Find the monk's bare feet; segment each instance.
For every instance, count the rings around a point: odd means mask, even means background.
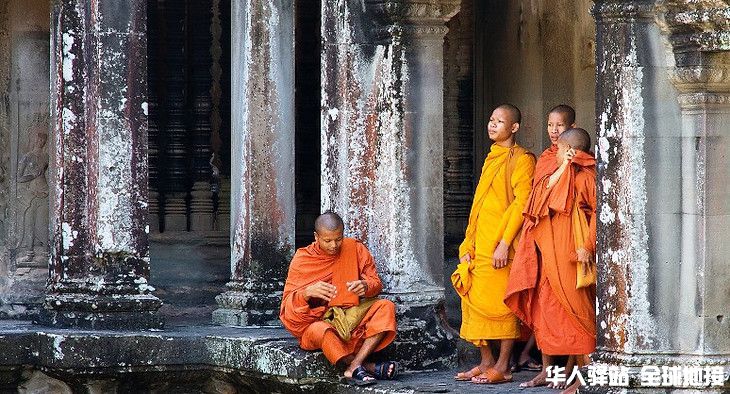
[[[462,372],[458,372],[456,376],[454,376],[454,379],[458,381],[467,381],[471,380],[471,378],[478,375],[482,373],[482,371],[481,366],[475,366],[475,367],[467,371]]]
[[[349,380],[353,380],[365,383],[375,382],[376,381],[375,377],[362,366],[358,365],[350,365],[343,373],[344,377]]]
[[[580,380],[576,379],[572,384],[560,393],[561,394],[576,394],[581,385]]]
[[[542,370],[539,374],[532,379],[530,381],[521,383],[520,386],[522,388],[529,388],[545,386],[550,386],[547,381],[547,372]]]

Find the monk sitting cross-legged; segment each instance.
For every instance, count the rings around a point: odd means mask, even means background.
[[[374,298],[382,291],[382,283],[376,271],[373,257],[363,244],[351,238],[343,238],[344,225],[342,219],[334,212],[328,212],[315,219],[315,242],[306,247],[298,249],[291,262],[283,294],[280,316],[283,326],[298,339],[302,350],[322,350],[326,358],[333,364],[344,367],[344,378],[351,384],[366,385],[375,383],[376,379],[393,379],[398,372],[398,363],[390,361],[378,363],[366,362],[367,357],[372,353],[383,349],[393,341],[396,332],[395,306],[391,301]]]

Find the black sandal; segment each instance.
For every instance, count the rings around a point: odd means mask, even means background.
[[[361,366],[358,366],[353,372],[351,377],[344,377],[346,383],[351,385],[358,386],[366,386],[371,385],[376,383],[376,379],[374,375],[369,372]]]
[[[385,362],[374,363],[374,375],[376,379],[383,380],[391,380],[395,378],[398,374],[399,370],[399,364],[394,361],[385,361]],[[389,372],[391,365],[393,370]]]

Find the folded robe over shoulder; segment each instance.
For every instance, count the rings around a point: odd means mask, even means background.
[[[460,331],[461,337],[477,346],[484,346],[488,340],[519,338],[520,334],[519,324],[515,316],[502,302],[509,272],[509,265],[498,270],[492,266],[492,253],[500,241],[504,240],[510,247],[510,261],[523,219],[522,212],[530,191],[535,162],[534,155],[520,146],[504,147],[497,144],[493,144],[483,166],[481,175],[475,193],[464,240],[459,249],[459,258],[467,254],[471,255],[471,263],[461,262],[451,277],[452,284],[461,298],[462,320]]]
[[[358,326],[352,331],[350,341],[343,341],[337,334],[333,326],[322,320],[327,309],[334,306],[348,308],[359,304],[360,300],[357,295],[347,290],[346,283],[355,280],[365,280],[367,284],[366,298],[374,297],[382,291],[382,283],[377,273],[372,255],[363,244],[351,238],[345,238],[338,255],[333,256],[325,254],[315,242],[306,247],[298,249],[290,265],[280,310],[280,318],[285,328],[298,339],[301,347],[306,350],[322,349],[329,360],[334,364],[341,358],[357,351],[365,338],[384,332],[385,336],[376,349],[378,351],[390,344],[395,336],[396,325],[395,316],[395,307],[390,300],[378,300],[370,307]],[[338,295],[328,303],[317,299],[304,300],[303,292],[307,287],[319,281],[330,283],[336,286]]]

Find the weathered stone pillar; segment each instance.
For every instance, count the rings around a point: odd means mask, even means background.
[[[730,303],[730,267],[728,263],[730,216],[728,205],[730,156],[725,153],[730,142],[730,47],[725,38],[730,31],[727,19],[729,5],[711,1],[665,1],[658,7],[651,1],[598,1],[594,9],[597,25],[597,63],[598,197],[598,325],[596,361],[600,364],[628,367],[631,387],[656,391],[640,380],[643,366],[709,367],[730,365]],[[684,387],[681,368],[679,379],[671,387]]]
[[[323,67],[322,80],[322,210],[332,209],[344,217],[347,235],[362,240],[372,252],[384,283],[386,296],[393,299],[399,307],[399,337],[395,346],[398,355],[419,354],[420,358],[410,360],[409,367],[422,368],[443,364],[442,356],[450,352],[438,325],[434,308],[444,298],[443,279],[443,41],[446,32],[445,21],[457,11],[459,1],[364,1],[326,1],[322,2]]]
[[[294,8],[292,0],[241,0],[232,2],[232,92],[231,257],[232,279],[227,285],[230,290],[216,297],[220,308],[213,312],[213,322],[229,325],[279,325],[278,312],[287,268],[294,251],[295,220],[294,169]]]
[[[147,282],[149,271],[147,199],[146,0],[57,0],[52,3],[52,118],[54,123],[52,173],[52,203],[51,226],[53,242],[49,284],[40,322],[47,325],[95,328],[138,328],[161,327],[162,323],[156,312],[161,303]]]

